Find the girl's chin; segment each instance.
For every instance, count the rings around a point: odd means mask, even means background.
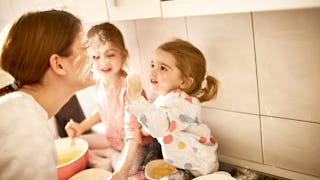
[[[113,74],[110,72],[103,72],[99,74],[101,75],[100,76],[104,78],[107,78],[111,76]]]
[[[100,71],[101,76],[102,75],[106,75],[111,74],[112,71]]]
[[[154,85],[150,85],[150,89],[152,92],[153,93],[159,94],[157,93],[159,93],[159,89]]]
[[[152,93],[159,95],[165,95],[168,93],[163,91],[162,91],[158,88],[156,87],[152,87],[151,85],[150,89]]]

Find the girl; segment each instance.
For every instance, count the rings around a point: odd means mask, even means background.
[[[157,139],[161,145],[164,160],[178,168],[186,170],[184,174],[178,171],[179,173],[169,176],[168,179],[191,179],[192,177],[186,175],[189,170],[193,176],[198,176],[208,174],[218,170],[218,161],[216,152],[218,145],[216,140],[211,135],[210,129],[200,121],[200,102],[208,101],[217,95],[218,81],[213,77],[206,74],[206,61],[201,51],[187,41],[178,39],[163,44],[155,51],[154,56],[151,62],[150,79],[150,90],[158,94],[158,96],[152,105],[144,97],[140,95],[141,85],[138,78],[131,76],[127,77],[128,87],[128,95],[132,103],[130,110],[139,117],[139,121],[147,132]]]
[[[113,172],[112,179],[127,179],[127,177],[136,173],[144,155],[143,145],[148,143],[148,138],[141,135],[141,126],[137,121],[135,116],[129,112],[127,108],[130,102],[127,96],[125,79],[127,75],[125,69],[128,56],[128,52],[125,46],[122,34],[118,28],[111,24],[106,22],[92,27],[87,33],[90,46],[89,53],[93,62],[94,75],[96,79],[95,94],[98,105],[98,111],[93,115],[79,124],[71,121],[66,126],[67,135],[72,137],[80,135],[99,122],[104,122],[106,135],[99,134],[83,135],[82,137],[88,141],[90,149],[89,162],[90,167],[102,168],[107,170]]]

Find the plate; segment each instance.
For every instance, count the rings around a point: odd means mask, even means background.
[[[192,179],[195,180],[236,180],[236,179],[232,177],[229,173],[226,173],[222,171],[222,172],[219,171],[213,174],[210,174],[202,176],[200,176],[196,178]]]
[[[112,173],[106,170],[97,168],[89,168],[91,169],[87,169],[80,172],[71,177],[69,180],[89,180],[87,179],[94,180],[106,180],[110,175],[111,177]]]

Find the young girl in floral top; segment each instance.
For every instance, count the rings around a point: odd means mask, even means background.
[[[191,172],[193,176],[205,175],[217,171],[218,167],[217,149],[218,145],[216,140],[211,134],[210,130],[207,125],[203,124],[200,119],[200,102],[208,101],[217,95],[218,81],[213,77],[206,74],[206,61],[201,51],[187,41],[178,39],[163,44],[155,51],[154,56],[151,62],[150,78],[150,90],[158,94],[158,96],[152,105],[144,97],[140,95],[141,85],[139,79],[135,76],[130,76],[127,78],[128,84],[128,96],[132,102],[130,110],[139,117],[138,121],[143,125],[144,129],[159,141],[161,145],[164,160],[176,167]],[[168,179],[178,179],[178,177],[172,177]],[[187,179],[183,175],[181,179]]]

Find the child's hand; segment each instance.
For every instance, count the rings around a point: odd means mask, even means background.
[[[133,101],[137,99],[141,94],[142,90],[142,87],[139,75],[135,74],[130,74],[126,77],[127,89],[127,93],[130,100]]]
[[[141,128],[141,133],[145,136],[150,136],[150,134],[146,131],[144,127]]]
[[[75,122],[71,120],[66,124],[65,129],[66,133],[67,132],[68,137],[76,137],[82,134],[82,129],[79,123]]]

